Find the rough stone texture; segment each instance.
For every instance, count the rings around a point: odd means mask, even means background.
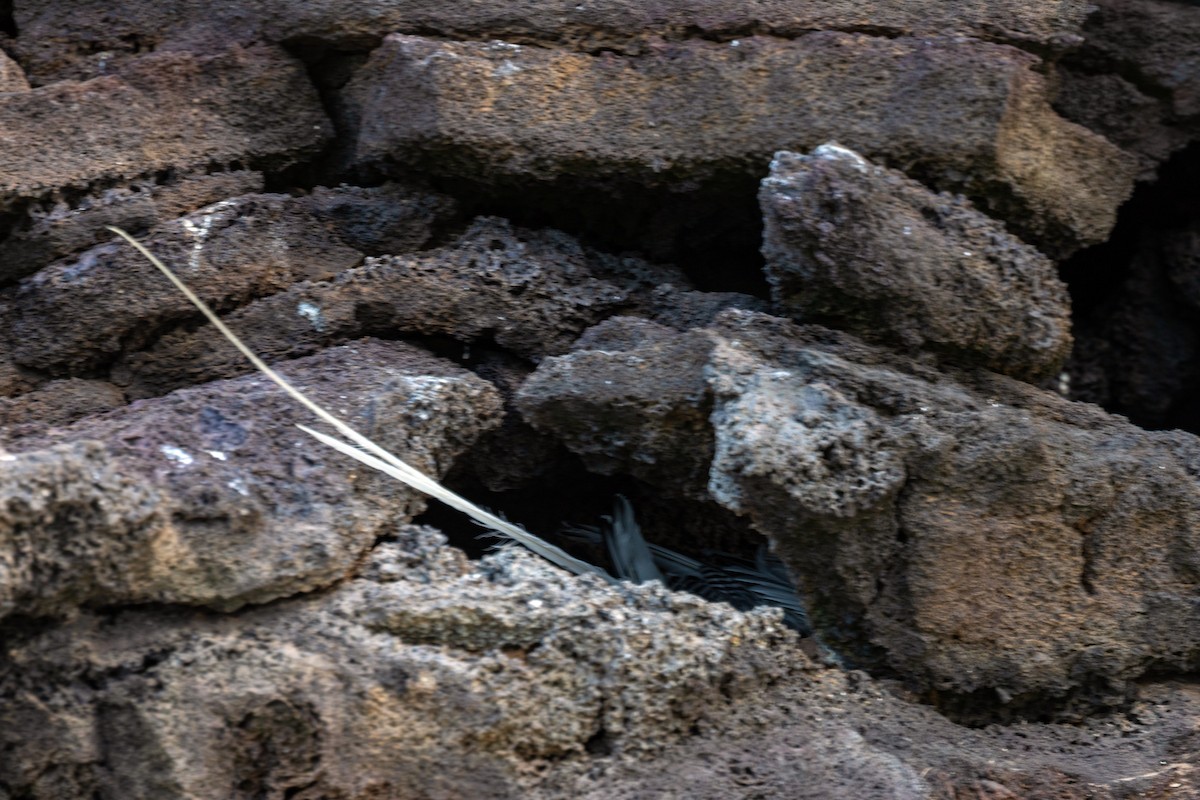
[[[572,355],[545,359],[517,394],[516,401],[521,413],[535,428],[551,432],[585,460],[589,470],[608,476],[623,470],[651,484],[700,497],[712,455],[708,418],[712,408],[703,369],[709,354],[704,338],[673,334],[667,327],[637,317],[616,317],[586,332]]]
[[[1088,17],[1086,50],[1096,52],[1116,62],[1131,64],[1137,79],[1148,86],[1168,92],[1171,111],[1182,118],[1200,116],[1200,8],[1188,3],[1176,3],[1163,0],[1101,0],[1097,5],[1097,11]]]
[[[960,363],[977,364],[1002,373],[1033,380],[1058,374],[1071,347],[1069,298],[1053,264],[1038,251],[1007,234],[1000,224],[980,213],[960,197],[932,193],[900,173],[873,165],[852,151],[833,144],[820,146],[807,156],[784,152],[776,154],[759,196],[765,220],[763,252],[775,302],[798,320],[832,325],[872,340],[937,351]]]
[[[265,378],[253,376],[181,391],[19,440],[2,430],[10,455],[1,461],[6,520],[0,526],[0,610],[34,617],[67,613],[79,605],[154,602],[198,604],[229,610],[323,587],[352,571],[375,540],[423,506],[419,495],[396,481],[354,468],[345,457],[327,450],[292,426],[311,417]],[[483,431],[499,423],[500,400],[490,385],[453,366],[407,345],[366,340],[281,366],[280,371],[341,417],[428,474],[437,475]]]
[[[21,281],[10,293],[14,360],[53,372],[97,365],[128,347],[135,347],[165,322],[196,316],[190,304],[144,257],[122,240],[116,240],[90,249],[77,258],[58,262]],[[334,225],[316,216],[303,201],[279,195],[249,195],[221,201],[182,218],[163,224],[142,241],[164,262],[174,265],[180,275],[208,304],[221,308],[280,290],[302,279],[325,279],[361,262],[363,253],[342,242]]]
[[[794,636],[770,613],[745,614],[651,586],[613,588],[592,579],[572,579],[525,554],[508,550],[472,565],[428,529],[407,527],[374,551],[361,575],[334,590],[228,616],[152,608],[83,615],[65,625],[6,637],[0,675],[0,791],[34,800],[95,796],[127,800],[207,797],[390,798],[692,798],[738,800],[767,797],[914,800],[921,798],[1186,798],[1197,790],[1196,688],[1185,684],[1149,685],[1135,721],[1104,720],[1085,725],[966,729],[890,694],[864,674],[819,667],[796,650]]]
[[[586,327],[630,301],[637,282],[611,275],[604,279],[575,240],[561,233],[522,231],[497,218],[479,218],[455,243],[429,252],[368,259],[363,266],[344,271],[331,280],[303,282],[237,310],[227,318],[234,329],[247,331],[247,343],[264,358],[275,359],[309,353],[321,346],[372,333],[397,332],[450,336],[467,343],[486,338],[515,353],[535,361],[548,353],[563,353]],[[137,394],[158,394],[188,383],[245,372],[245,360],[214,328],[206,327],[196,331],[183,329],[163,337],[149,350],[132,354],[113,372]]]
[[[400,251],[425,245],[434,227],[454,206],[443,196],[392,185],[376,189],[349,188],[323,189],[310,196],[250,195],[229,198],[158,226],[142,241],[210,305],[223,308],[281,292],[302,281],[323,281],[361,263],[365,252]],[[195,318],[196,312],[182,295],[138,252],[106,231],[109,241],[74,258],[53,263],[0,296],[7,301],[14,361],[59,373],[99,365],[125,350],[144,346],[164,324]],[[195,381],[203,371],[195,364],[187,365]],[[366,333],[362,324],[341,341]],[[296,347],[290,355],[313,352]],[[296,315],[294,303],[284,318]]]
[[[328,139],[332,130],[301,64],[275,48],[261,45],[242,48],[236,45],[209,53],[175,51],[151,53],[125,63],[116,73],[81,81],[64,81],[27,91],[0,95],[0,212],[28,200],[39,201],[59,189],[105,188],[108,182],[122,184],[167,169],[190,171],[237,162],[244,165],[278,168],[315,153]]]
[[[99,442],[79,442],[15,456],[5,452],[0,458],[0,491],[5,499],[0,527],[4,530],[0,546],[0,620],[18,613],[33,616],[64,611],[89,600],[130,597],[131,581],[144,576],[144,560],[153,549],[155,536],[163,529],[160,494],[134,474],[123,474]]]
[[[355,135],[351,156],[360,164],[419,163],[435,171],[461,175],[495,174],[547,179],[557,175],[636,177],[649,183],[693,180],[723,172],[758,172],[777,149],[806,150],[832,139],[886,164],[903,166],[946,188],[961,189],[1049,249],[1062,252],[1103,239],[1131,188],[1135,161],[1098,136],[1057,116],[1048,105],[1043,81],[1032,69],[1037,59],[1011,48],[946,37],[885,39],[862,35],[820,32],[790,42],[756,36],[725,43],[694,41],[665,45],[635,59],[520,46],[504,42],[463,43],[399,35],[388,36],[346,88],[344,99]]]
[[[813,30],[867,30],[889,36],[955,34],[1013,42],[1043,50],[1058,50],[1076,43],[1088,6],[1081,0],[1029,1],[948,4],[934,0],[888,0],[866,4],[843,0],[762,0],[746,7],[717,0],[678,0],[650,5],[633,0],[564,4],[546,0],[525,0],[519,3],[491,0],[450,4],[418,0],[368,0],[348,4],[339,0],[297,3],[280,0],[188,0],[167,6],[145,0],[132,0],[123,6],[121,15],[112,15],[110,6],[96,0],[45,0],[16,6],[16,23],[23,34],[15,47],[42,81],[95,73],[132,50],[211,41],[282,41],[347,49],[369,47],[390,32],[429,32],[447,36],[530,39],[563,43],[582,49],[617,48],[636,51],[655,38],[739,36],[750,31],[792,37]]]
[[[1135,171],[1143,178],[1196,135],[1194,7],[1155,0],[1103,0],[1082,29],[1082,0],[982,3],[704,0],[480,3],[224,0],[175,3],[1,2],[0,98],[0,285],[0,326],[0,691],[0,799],[21,798],[644,798],[1196,798],[1199,757],[1196,442],[1185,434],[1153,434],[990,373],[953,371],[925,349],[901,355],[838,333],[765,317],[767,288],[758,269],[754,188],[774,151],[838,140],[936,190],[957,191],[1053,258],[1103,237]],[[361,343],[288,365],[318,395],[432,473],[508,489],[506,512],[546,533],[627,491],[648,534],[746,553],[765,530],[803,582],[826,646],[894,681],[817,665],[818,641],[797,641],[769,614],[745,615],[652,587],[598,586],[508,551],[471,564],[431,533],[399,526],[423,506],[414,494],[304,440],[289,424],[304,417],[264,382],[247,377],[126,401],[240,371],[167,284],[133,253],[103,243],[110,223],[135,229],[273,358],[311,352],[360,334],[419,335],[499,388],[401,344]],[[1172,335],[1193,330],[1194,245],[1176,223],[1147,239],[1125,293],[1134,307],[1106,322],[1140,356],[1139,391],[1171,381],[1175,410],[1189,395]],[[681,271],[590,249],[638,248]],[[896,183],[888,217],[914,215],[903,186]],[[1057,92],[1057,112],[1113,139],[1129,156],[1055,114],[1046,100]],[[945,358],[1007,369],[1006,354]],[[1087,319],[1084,347],[1116,346]],[[925,241],[929,253],[993,224]],[[457,238],[477,214],[511,217],[522,229],[492,219]],[[334,337],[313,329],[326,311],[341,326]],[[1075,289],[1118,281],[1102,268]],[[921,343],[937,330],[897,321]]]
[[[1140,179],[1152,179],[1157,167],[1170,155],[1200,135],[1200,7],[1190,3],[1159,0],[1098,0],[1095,11],[1086,19],[1084,45],[1065,59],[1061,68],[1062,81],[1056,107],[1066,116],[1100,133],[1140,158]]]
[[[11,436],[22,437],[52,426],[66,425],[88,415],[110,411],[126,404],[125,395],[119,388],[105,381],[71,378],[62,380],[51,381],[22,393],[17,398],[0,397],[0,427]]]
[[[724,507],[749,516],[787,562],[810,600],[817,630],[854,662],[892,667],[925,689],[964,695],[994,692],[999,706],[1043,708],[1049,700],[1079,702],[1079,708],[1120,701],[1133,680],[1150,670],[1193,670],[1200,658],[1200,611],[1193,600],[1200,582],[1199,442],[1187,433],[1147,433],[1098,410],[986,372],[946,375],[822,329],[797,327],[764,315],[729,310],[714,327],[682,334],[639,320],[614,320],[592,333],[572,355],[545,359],[518,395],[518,404],[535,427],[558,436],[598,472],[627,471],[672,492],[709,495]]]
[[[304,202],[315,216],[332,223],[343,241],[370,256],[404,253],[424,248],[434,236],[434,229],[452,219],[457,209],[455,202],[447,196],[419,188],[397,183],[386,183],[379,187],[367,188],[343,185],[334,189],[318,186]]]
[[[0,242],[0,282],[6,282],[29,275],[53,261],[111,239],[112,235],[105,226],[114,226],[129,230],[143,230],[228,198],[263,191],[263,178],[260,172],[242,170],[208,174],[187,174],[169,177],[164,181],[149,179],[134,180],[128,184],[106,189],[97,196],[88,195],[72,203],[60,192],[53,192],[45,201],[26,208],[24,220],[9,231],[8,237]]]
[[[0,49],[0,93],[22,92],[30,90],[29,84],[21,67]]]

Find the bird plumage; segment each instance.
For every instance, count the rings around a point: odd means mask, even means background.
[[[609,552],[617,578],[637,583],[658,580],[673,590],[686,591],[714,602],[723,602],[741,610],[767,605],[783,608],[785,623],[807,636],[811,634],[811,628],[805,608],[781,561],[770,554],[765,546],[760,547],[753,561],[729,554],[712,552],[702,561],[645,540],[630,503],[625,497],[617,495],[613,515],[602,517],[603,523],[600,527],[576,525],[565,528],[565,534],[597,543],[602,540]]]

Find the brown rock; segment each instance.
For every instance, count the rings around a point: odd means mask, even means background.
[[[4,52],[0,50],[0,93],[24,92],[30,89],[29,84],[21,67]]]
[[[22,437],[26,428],[31,432],[53,426],[65,425],[89,415],[113,410],[126,404],[125,396],[119,388],[105,381],[72,378],[64,380],[50,381],[15,398],[0,398],[0,427],[11,433],[20,427]]]
[[[253,376],[187,389],[15,441],[8,430],[0,493],[7,518],[0,527],[0,606],[5,614],[62,615],[82,604],[181,603],[229,610],[323,587],[347,575],[377,539],[422,506],[421,496],[394,480],[362,469],[293,428],[312,417],[264,377]],[[499,423],[500,400],[489,384],[422,351],[402,344],[366,340],[281,366],[281,371],[318,401],[420,469],[436,476],[483,431]]]
[[[21,281],[12,291],[11,325],[14,360],[53,373],[96,365],[147,340],[162,323],[196,316],[189,303],[145,258],[119,239],[88,250],[76,259],[60,261]],[[282,290],[299,280],[328,278],[360,262],[363,254],[342,242],[333,223],[316,217],[303,201],[279,195],[248,195],[221,201],[182,218],[165,223],[143,240],[148,248],[176,270],[203,299],[219,308]]]
[[[879,167],[843,147],[827,143],[806,156],[785,152],[777,153],[759,194],[765,217],[763,252],[775,302],[798,320],[832,325],[871,340],[934,350],[957,361],[1032,380],[1057,375],[1071,347],[1069,297],[1052,261],[1006,232],[1002,225],[980,213],[961,197],[933,193],[897,172]]]
[[[19,614],[35,617],[68,611],[85,602],[130,595],[130,580],[145,576],[147,556],[153,550],[153,540],[163,527],[160,493],[134,475],[125,474],[114,464],[100,443],[86,441],[15,455],[0,449],[0,493],[4,498],[0,540],[0,619]]]
[[[518,405],[537,429],[554,434],[599,472],[627,471],[674,493],[707,494],[726,508],[748,516],[774,543],[808,595],[817,630],[857,663],[887,665],[921,687],[960,696],[996,691],[997,706],[1040,708],[1066,698],[1084,708],[1121,702],[1132,680],[1154,668],[1186,669],[1200,649],[1200,615],[1193,600],[1200,581],[1200,487],[1193,477],[1200,446],[1188,433],[1147,433],[1100,411],[986,372],[944,375],[820,328],[799,328],[763,315],[729,310],[714,327],[681,334],[634,321],[613,321],[581,351],[545,360],[518,394]],[[691,468],[657,469],[689,451]],[[662,390],[674,385],[691,387],[686,393]],[[676,421],[692,418],[702,423],[691,428]]]
[[[25,217],[0,244],[0,283],[21,278],[60,258],[110,240],[113,235],[105,228],[110,225],[129,230],[144,230],[224,199],[262,191],[263,179],[261,173],[243,170],[207,174],[173,174],[161,180],[154,178],[135,179],[125,186],[107,188],[71,201],[61,192],[53,192],[41,202],[30,205],[25,209]]]
[[[1047,103],[1044,82],[1033,70],[1035,58],[1011,48],[947,37],[884,39],[854,34],[817,33],[790,42],[756,36],[725,43],[691,41],[659,47],[636,59],[519,46],[507,43],[447,42],[411,36],[389,35],[347,87],[344,98],[356,133],[352,154],[357,163],[416,162],[438,172],[468,176],[578,177],[630,177],[653,183],[702,179],[722,172],[757,173],[777,149],[807,150],[833,138],[871,158],[925,176],[942,188],[963,190],[989,211],[1012,221],[1041,246],[1060,253],[1105,237],[1132,185],[1134,161],[1101,138],[1056,116]]]
[[[1063,60],[1061,86],[1056,106],[1065,116],[1098,132],[1139,157],[1141,163],[1140,180],[1153,180],[1158,167],[1172,154],[1200,135],[1200,8],[1193,4],[1158,0],[1099,0],[1085,27],[1085,43]]]
[[[162,170],[202,171],[211,164],[282,167],[317,151],[333,132],[301,64],[274,48],[259,45],[245,48],[236,45],[212,54],[160,50],[127,62],[114,74],[83,81],[66,81],[28,91],[0,95],[0,210],[7,210],[25,198],[42,198],[61,188],[86,189],[105,182],[123,183]]]
[[[1022,44],[1055,51],[1076,43],[1088,6],[1081,0],[1011,0],[982,4],[949,4],[932,0],[887,0],[866,4],[843,0],[760,0],[749,6],[713,0],[672,0],[650,6],[636,0],[610,0],[573,4],[531,0],[517,4],[492,0],[458,4],[435,3],[428,0],[319,0],[300,4],[283,0],[224,0],[176,3],[169,7],[145,0],[129,0],[119,17],[98,0],[48,0],[15,8],[15,21],[22,34],[18,49],[43,81],[92,74],[128,53],[165,44],[268,40],[348,49],[373,47],[388,32],[427,32],[444,36],[530,39],[568,44],[583,49],[638,49],[650,38],[729,37],[752,31],[781,36],[800,36],[814,30],[876,31],[886,36],[955,34]]]
[[[151,607],[82,614],[65,625],[6,637],[0,644],[0,785],[15,796],[39,800],[92,796],[150,800],[203,797],[496,798],[623,800],[646,797],[745,800],[773,796],[814,800],[836,797],[890,800],[1021,797],[1036,800],[1128,800],[1137,796],[1187,799],[1195,793],[1197,689],[1186,683],[1148,683],[1132,716],[1071,725],[960,728],[927,707],[902,700],[862,673],[820,667],[796,651],[794,637],[770,613],[745,614],[652,585],[615,587],[566,575],[522,553],[502,551],[473,565],[430,530],[405,526],[373,552],[361,576],[327,591],[225,616]]]
[[[490,341],[533,362],[548,354],[564,352],[585,328],[630,302],[639,289],[638,280],[603,270],[613,259],[593,259],[574,239],[558,232],[521,230],[497,218],[478,218],[455,243],[427,252],[368,259],[363,266],[346,270],[332,280],[303,282],[228,314],[228,321],[257,353],[270,360],[312,353],[321,346],[365,335],[402,333],[449,336],[467,344]],[[245,359],[213,328],[182,329],[164,336],[150,349],[129,355],[114,368],[114,375],[136,395],[155,395],[198,381],[246,372]]]

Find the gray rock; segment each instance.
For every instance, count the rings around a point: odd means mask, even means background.
[[[20,660],[0,680],[21,698],[2,707],[4,744],[20,748],[0,769],[0,782],[28,791],[28,777],[38,780],[37,762],[49,756],[69,765],[79,781],[100,783],[103,796],[160,798],[226,796],[239,787],[278,794],[286,787],[309,786],[312,796],[428,796],[515,797],[552,763],[571,759],[574,773],[586,762],[586,743],[599,736],[633,757],[660,752],[714,705],[727,706],[771,678],[810,667],[802,654],[765,648],[794,640],[772,614],[749,615],[649,586],[616,591],[597,580],[576,580],[524,554],[504,553],[473,568],[459,552],[444,547],[426,531],[409,529],[402,534],[408,548],[385,544],[371,558],[365,576],[340,590],[229,618],[132,611],[116,624],[94,662],[84,652],[100,621],[89,616],[11,654]],[[74,696],[53,691],[40,709],[26,688],[30,679],[77,669],[125,674]],[[72,708],[87,718],[75,731],[43,727],[44,750],[19,746],[12,735],[52,710],[61,722]],[[161,654],[140,668],[122,670],[149,647]],[[51,640],[75,643],[56,655]]]
[[[763,253],[775,303],[798,320],[832,325],[875,341],[938,352],[960,363],[973,364],[1029,380],[1043,379],[1059,373],[1071,346],[1069,297],[1052,261],[1006,232],[1001,224],[981,214],[962,198],[933,193],[896,171],[884,169],[835,144],[825,144],[808,155],[777,153],[759,194],[765,221]]]
[[[680,333],[648,320],[618,316],[586,332],[571,355],[545,358],[515,396],[515,402],[522,415],[535,429],[550,432],[584,460],[589,470],[606,476],[626,472],[675,493],[703,497],[703,487],[712,457],[713,441],[708,419],[711,412],[711,394],[703,373],[711,347],[705,334]]]
[[[1056,105],[1068,117],[1095,130],[1139,157],[1142,167],[1139,179],[1152,180],[1163,161],[1200,135],[1200,9],[1193,4],[1155,0],[1100,0],[1086,22],[1084,44],[1063,61],[1061,90]]]
[[[346,270],[331,279],[302,281],[228,314],[228,322],[237,330],[246,330],[246,342],[261,356],[269,360],[308,354],[325,345],[371,334],[401,332],[426,335],[447,335],[466,343],[486,339],[533,361],[549,353],[563,353],[584,328],[631,301],[637,283],[617,276],[601,277],[577,241],[561,233],[524,231],[496,218],[479,218],[455,243],[426,252],[366,259],[362,266]],[[146,351],[130,354],[114,371],[137,394],[157,394],[197,381],[245,372],[245,359],[210,326],[196,331],[181,329],[163,337]]]
[[[712,328],[680,333],[635,320],[612,320],[585,341],[586,350],[544,360],[517,396],[518,405],[535,428],[556,436],[598,472],[629,472],[669,492],[712,499],[749,518],[774,544],[807,595],[815,628],[853,661],[895,669],[919,687],[961,695],[989,691],[1033,705],[1067,698],[1083,707],[1120,701],[1137,677],[1164,666],[1185,670],[1200,651],[1200,610],[1193,601],[1200,581],[1200,487],[1196,479],[1200,443],[1188,433],[1148,433],[1101,411],[987,372],[941,373],[843,335],[742,311],[727,311]]]
[[[13,360],[53,374],[100,365],[123,350],[141,345],[165,322],[196,317],[193,307],[141,254],[119,239],[93,248],[74,258],[57,262],[23,280],[10,291]],[[221,308],[280,290],[300,280],[328,278],[361,262],[362,253],[342,242],[333,224],[316,216],[303,201],[280,195],[248,195],[230,198],[164,224],[143,239],[147,247],[170,266],[210,305]]]
[[[29,616],[65,614],[82,604],[178,603],[230,610],[327,586],[350,572],[377,538],[422,509],[422,497],[393,479],[359,470],[345,457],[326,449],[292,426],[311,417],[264,377],[252,376],[184,390],[20,439],[5,431],[9,454],[2,460],[6,519],[0,528],[0,610]],[[481,432],[499,424],[500,399],[488,383],[407,345],[366,340],[281,366],[280,370],[322,404],[428,474],[438,476]]]
[[[425,247],[433,236],[435,226],[445,223],[457,211],[455,202],[447,196],[396,183],[386,183],[381,186],[368,188],[344,185],[332,189],[318,185],[304,203],[316,217],[332,223],[343,241],[370,256],[377,256],[412,252]]]
[[[148,229],[203,207],[229,198],[263,191],[263,176],[256,171],[235,170],[223,172],[144,177],[71,200],[61,191],[52,192],[40,202],[26,206],[23,217],[0,243],[0,281],[6,282],[24,277],[56,260],[110,240],[113,235],[105,228],[110,225],[133,231]]]

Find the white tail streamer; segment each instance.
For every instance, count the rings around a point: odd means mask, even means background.
[[[501,536],[524,546],[552,563],[575,574],[592,574],[612,580],[605,570],[570,555],[558,547],[474,504],[392,454],[311,400],[265,363],[227,327],[211,308],[202,300],[160,260],[135,238],[120,228],[107,226],[109,230],[123,238],[165,275],[216,328],[233,345],[262,373],[302,405],[354,443],[356,447],[302,425],[296,425],[304,432],[330,447],[394,478],[466,514],[477,522]]]

